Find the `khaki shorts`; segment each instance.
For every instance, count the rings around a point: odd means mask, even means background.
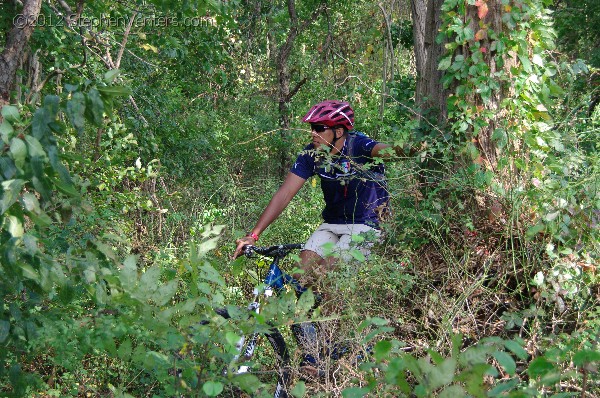
[[[363,224],[336,224],[322,223],[310,237],[304,246],[304,250],[309,250],[315,252],[322,258],[333,255],[337,256],[346,261],[354,257],[350,254],[350,250],[357,249],[367,258],[370,253],[371,248],[381,235],[381,231]]]

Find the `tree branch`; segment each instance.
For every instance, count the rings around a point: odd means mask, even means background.
[[[307,77],[305,77],[300,81],[298,82],[292,90],[290,90],[289,94],[288,94],[285,102],[289,102],[291,99],[299,90],[307,81]]]
[[[129,21],[128,25],[125,30],[124,35],[115,63],[115,68],[119,69],[123,54],[123,53],[125,49],[132,26],[135,20],[137,15],[137,11],[134,11],[133,15],[132,16]]]

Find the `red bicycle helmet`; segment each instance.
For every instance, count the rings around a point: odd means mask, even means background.
[[[333,100],[328,100],[317,104],[312,107],[307,114],[303,117],[302,121],[309,123],[321,123],[329,127],[333,127],[341,125],[345,127],[348,130],[352,130],[354,123],[354,112],[347,101],[345,102]]]

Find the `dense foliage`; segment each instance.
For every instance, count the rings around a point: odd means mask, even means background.
[[[448,112],[444,123],[427,118],[414,102],[417,74],[413,60],[410,6],[401,2],[241,1],[62,2],[44,1],[7,106],[2,107],[0,167],[0,362],[0,396],[272,396],[275,369],[267,352],[256,359],[267,373],[234,375],[236,346],[240,336],[314,319],[328,333],[327,344],[338,342],[350,348],[352,354],[328,364],[335,378],[310,382],[294,377],[292,396],[533,397],[599,395],[600,294],[598,276],[600,205],[598,5],[593,1],[505,0],[443,1],[437,44],[446,51],[439,61]],[[328,317],[311,311],[314,299],[309,291],[298,299],[290,292],[269,301],[257,317],[240,310],[266,264],[230,259],[235,240],[251,227],[278,185],[289,158],[304,146],[308,133],[298,120],[311,104],[326,97],[348,99],[357,111],[358,129],[382,141],[416,148],[416,157],[395,159],[387,167],[394,212],[384,225],[384,239],[366,263],[361,256],[326,276],[335,293],[327,301]],[[281,216],[261,237],[261,243],[302,242],[319,223],[321,202],[318,183],[311,179]],[[4,43],[23,4],[1,2],[0,43]],[[232,317],[226,320],[215,314],[214,308],[227,306]],[[487,23],[494,12],[502,28]]]

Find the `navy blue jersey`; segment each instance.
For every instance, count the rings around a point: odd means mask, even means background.
[[[387,206],[389,199],[386,183],[383,177],[384,167],[382,163],[374,164],[370,153],[377,142],[359,133],[351,132],[347,137],[341,152],[332,156],[316,151],[312,143],[305,147],[296,160],[291,169],[292,173],[304,179],[316,175],[320,176],[325,205],[322,215],[325,222],[335,224],[364,224],[377,227],[379,222],[379,215]]]

